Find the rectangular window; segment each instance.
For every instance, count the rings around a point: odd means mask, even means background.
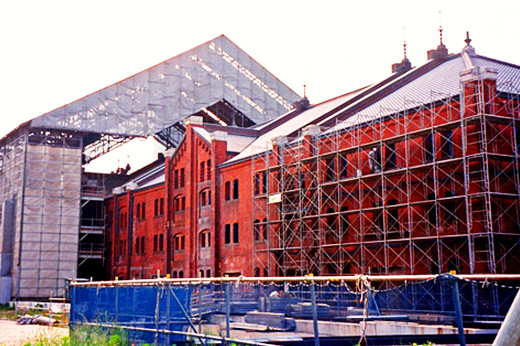
[[[433,138],[433,134],[429,132],[423,139],[424,160],[426,162],[432,162],[434,157]]]
[[[176,190],[179,186],[179,172],[180,171],[176,170],[174,172],[174,187]]]
[[[239,243],[239,225],[238,223],[234,223],[233,226],[233,243]]]
[[[325,161],[326,166],[325,169],[325,181],[331,181],[335,179],[335,160],[334,158],[330,158]]]
[[[181,188],[184,187],[185,183],[185,170],[186,169],[182,168],[180,170],[180,186]]]
[[[143,202],[142,205],[142,210],[141,215],[142,219],[145,219],[146,209],[146,203]]]
[[[368,154],[369,158],[369,167],[372,173],[376,173],[381,171],[381,156],[380,149],[378,146],[377,148],[372,148],[369,152]]]
[[[205,167],[205,162],[200,162],[200,167],[199,171],[200,175],[200,182],[206,181],[205,180],[205,172],[206,174]]]
[[[449,158],[453,157],[453,134],[452,130],[447,130],[442,134],[441,139],[443,142],[441,146],[442,146],[442,157],[445,158]]]
[[[208,160],[206,164],[207,168],[205,169],[207,169],[206,180],[210,180],[211,178],[211,160]]]
[[[159,237],[159,251],[162,252],[163,250],[164,241],[164,237],[163,234],[160,234]]]
[[[239,183],[238,179],[234,179],[236,180],[233,180],[233,199],[237,200],[239,197]]]
[[[395,143],[390,143],[387,145],[386,152],[386,168],[388,169],[395,168],[396,166],[396,152]]]
[[[158,199],[155,199],[154,204],[154,216],[157,217],[159,212],[159,203]]]
[[[348,176],[348,165],[347,154],[345,153],[346,154],[341,154],[339,158],[339,169],[340,177],[343,178],[347,178]]]
[[[207,203],[206,198],[206,192],[204,191],[202,192],[201,193],[201,202],[200,200],[201,206],[206,206]]]
[[[140,217],[141,211],[141,207],[140,203],[137,204],[136,213],[136,218],[138,219],[142,218]]]
[[[160,201],[159,209],[159,213],[160,215],[164,215],[164,198],[161,198]]]
[[[228,181],[226,182],[225,183],[225,199],[226,201],[230,200],[231,196],[230,186],[230,182]]]
[[[269,191],[266,190],[268,190],[267,173],[268,172],[263,172],[262,175],[262,193],[265,194]]]
[[[255,174],[254,179],[254,193],[255,195],[259,195],[260,193],[260,174]]]
[[[230,224],[226,224],[225,227],[225,244],[230,244],[231,242],[231,229]]]

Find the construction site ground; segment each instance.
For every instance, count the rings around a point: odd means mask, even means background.
[[[69,328],[52,327],[37,325],[20,325],[15,322],[17,321],[7,320],[0,320],[0,346],[18,346],[23,345],[28,342],[35,342],[45,337],[52,339],[61,339],[61,338],[69,335]]]

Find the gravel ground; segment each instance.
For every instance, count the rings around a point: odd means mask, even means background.
[[[60,339],[64,336],[68,336],[69,332],[68,328],[61,328],[36,325],[20,325],[16,324],[16,321],[0,320],[0,346],[18,346],[30,341],[34,341],[46,336],[46,337]]]

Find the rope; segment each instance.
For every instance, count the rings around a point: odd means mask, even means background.
[[[367,276],[363,275],[358,275],[355,283],[356,291],[361,294],[360,299],[360,303],[363,303],[363,314],[361,335],[358,343],[360,346],[367,345],[366,334],[367,323],[368,311],[368,299],[369,293],[372,289],[369,281],[368,280]]]

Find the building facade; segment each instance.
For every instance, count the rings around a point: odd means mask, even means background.
[[[461,53],[449,55],[443,45],[429,53],[430,60],[424,65],[413,69],[406,58],[394,67],[394,74],[381,82],[312,106],[304,99],[294,104],[294,109],[270,121],[246,129],[203,122],[200,116],[192,116],[185,121],[186,132],[176,149],[166,151],[163,168],[155,171],[157,184],[151,185],[139,180],[151,172],[143,169],[142,175],[116,190],[105,204],[112,221],[106,232],[110,240],[108,277],[145,278],[169,275],[173,277],[205,277],[227,275],[263,276],[366,274],[430,274],[454,270],[459,273],[520,273],[520,132],[519,113],[520,67],[481,56],[468,44]]]

